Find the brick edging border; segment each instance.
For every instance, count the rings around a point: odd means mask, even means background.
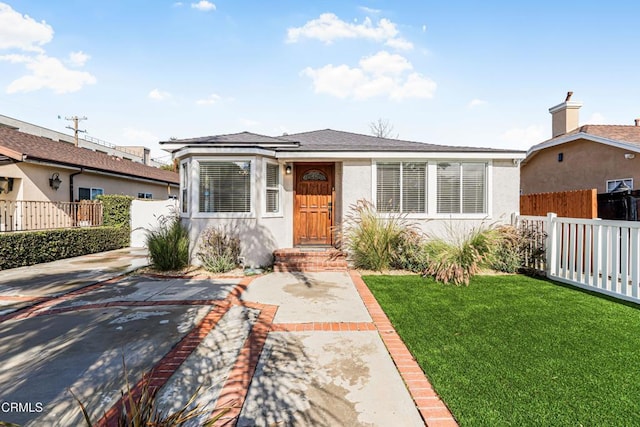
[[[414,402],[423,420],[428,427],[448,427],[459,426],[446,405],[437,394],[422,370],[398,334],[388,318],[358,272],[350,269],[349,274],[376,327]]]

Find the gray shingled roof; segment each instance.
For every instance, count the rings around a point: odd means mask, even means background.
[[[348,132],[326,129],[289,135],[280,137],[287,139],[300,142],[300,147],[295,151],[343,151],[347,152],[358,151],[373,151],[416,152],[512,152],[520,150],[510,150],[472,147],[439,145],[405,140],[384,138]],[[280,151],[290,151],[285,148]]]
[[[175,172],[164,170],[83,148],[76,147],[72,144],[66,142],[54,141],[50,139],[21,132],[5,127],[0,127],[0,154],[16,161],[33,160],[44,161],[78,167],[82,167],[92,170],[105,172],[173,184],[179,184],[179,175]]]
[[[431,152],[525,152],[520,150],[513,150],[439,145],[405,140],[384,138],[348,132],[327,129],[286,135],[278,137],[272,137],[246,132],[233,134],[184,139],[179,139],[161,142],[161,144],[208,145],[223,147],[236,146],[268,146],[277,151],[296,152]]]
[[[221,146],[230,145],[250,145],[258,146],[263,145],[278,145],[297,146],[297,143],[294,141],[247,132],[241,132],[239,133],[229,134],[209,136],[165,141],[161,141],[160,144],[184,144],[189,145],[193,144],[202,145],[207,145],[212,144]]]

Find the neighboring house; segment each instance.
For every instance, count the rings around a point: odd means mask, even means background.
[[[85,134],[81,134],[77,141],[79,147],[86,148],[98,152],[145,164],[149,166],[160,167],[169,163],[150,158],[150,149],[142,146],[118,146],[109,142],[98,139]],[[60,141],[70,143],[76,145],[75,137],[3,115],[0,115],[0,127],[7,127],[25,133],[48,138],[55,141]]]
[[[522,194],[576,190],[597,188],[598,193],[610,192],[625,187],[632,189],[640,189],[640,120],[636,119],[634,125],[579,125],[579,108],[583,105],[570,100],[570,95],[566,101],[549,109],[552,116],[552,138],[532,147],[521,165],[521,190]]]
[[[92,199],[101,194],[122,194],[140,198],[166,199],[170,197],[177,197],[179,186],[179,174],[84,148],[79,148],[67,142],[56,141],[0,126],[0,200],[43,201],[73,201],[87,199]]]
[[[203,229],[212,225],[225,227],[239,234],[247,264],[260,265],[270,263],[273,250],[301,246],[328,246],[337,244],[337,233],[352,205],[362,198],[375,203],[379,212],[401,212],[428,233],[444,233],[447,227],[461,232],[464,228],[501,221],[509,221],[510,214],[519,210],[519,164],[525,153],[521,151],[445,146],[369,136],[327,129],[277,137],[244,133],[160,142],[163,148],[171,152],[180,165],[182,216],[189,226],[192,244],[196,242]]]

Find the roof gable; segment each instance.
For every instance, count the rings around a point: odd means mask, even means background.
[[[72,144],[65,142],[55,141],[42,137],[24,133],[12,129],[0,127],[0,153],[14,160],[23,161],[35,160],[85,168],[93,170],[175,184],[179,184],[179,177],[177,173],[160,169],[102,153],[92,151],[88,149],[76,147]]]

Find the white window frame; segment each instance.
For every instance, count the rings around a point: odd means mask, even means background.
[[[190,174],[191,170],[189,158],[180,162],[180,185],[179,202],[180,206],[179,209],[181,217],[185,217],[189,216],[190,212],[191,205],[190,200],[194,200],[191,196],[191,189],[193,185],[193,176],[194,175]]]
[[[621,182],[629,183],[631,184],[626,184],[632,189],[634,188],[633,184],[633,178],[624,178],[620,179],[606,180],[606,184],[605,188],[607,193],[611,193]],[[615,184],[611,186],[610,190],[609,184]]]
[[[377,170],[379,162],[383,164],[388,163],[400,164],[400,180],[399,184],[400,204],[398,212],[380,212],[381,215],[386,215],[401,214],[413,218],[419,218],[428,216],[429,210],[429,162],[425,160],[416,159],[402,160],[388,160],[382,161],[382,160],[374,162],[375,167],[373,169],[373,199],[375,202],[376,210],[378,205],[377,194]],[[419,163],[425,165],[425,180],[424,184],[425,200],[424,212],[403,212],[404,198],[404,163]]]
[[[467,219],[480,220],[491,219],[493,215],[493,163],[491,159],[432,159],[410,158],[385,158],[383,159],[377,159],[372,162],[371,174],[372,180],[372,196],[375,206],[377,206],[377,163],[426,163],[426,171],[425,175],[426,185],[425,189],[426,209],[426,213],[419,213],[401,214],[411,219]],[[477,214],[461,213],[453,213],[441,214],[437,213],[437,166],[440,162],[463,163],[482,163],[486,165],[485,173],[486,207],[486,212]],[[379,213],[383,217],[402,213]]]
[[[261,190],[263,201],[262,217],[283,217],[283,178],[282,165],[275,160],[269,159],[263,159],[262,171],[263,183]],[[267,190],[278,190],[278,212],[267,212]],[[278,187],[267,187],[267,165],[273,165],[278,167]]]
[[[211,157],[199,157],[191,159],[191,184],[192,188],[191,193],[193,202],[190,206],[192,207],[192,218],[255,218],[256,187],[262,187],[255,185],[256,181],[256,157],[235,157],[213,156]],[[250,162],[251,166],[250,179],[251,188],[250,189],[250,205],[249,212],[226,212],[222,213],[208,212],[199,212],[200,200],[200,163],[206,163],[208,162]]]
[[[153,195],[152,193],[144,192],[138,192],[137,197],[139,199],[147,200],[149,199],[153,199]],[[140,196],[142,193],[142,197]]]

